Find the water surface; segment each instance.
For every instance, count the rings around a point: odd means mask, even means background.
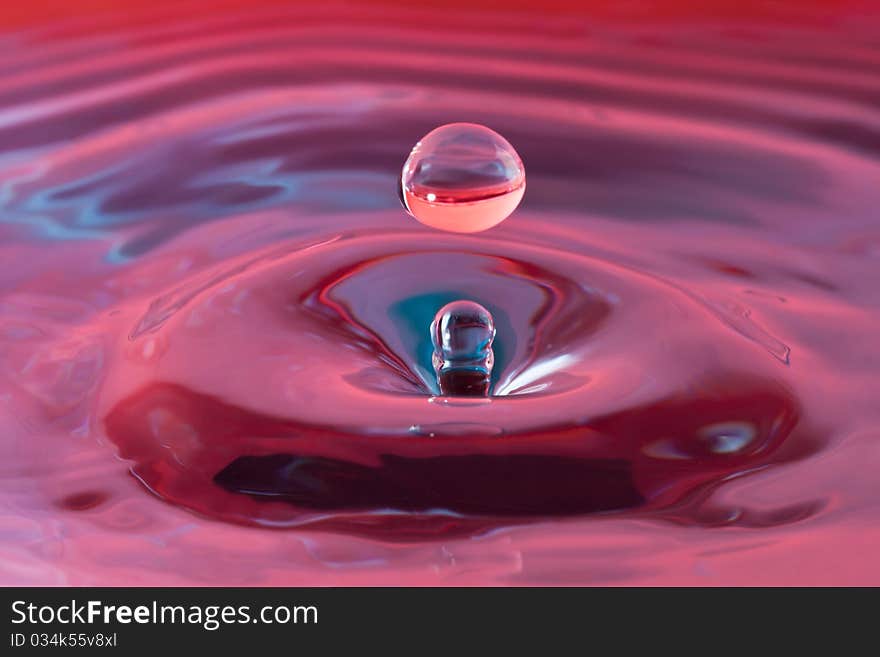
[[[880,583],[878,376],[880,369],[880,20],[864,5],[836,11],[821,5],[721,15],[681,8],[671,16],[648,10],[429,9],[371,4],[324,6],[226,4],[209,12],[198,6],[18,18],[4,30],[0,82],[0,581],[7,584],[687,584]],[[445,234],[418,224],[401,209],[396,191],[403,162],[415,141],[438,125],[460,121],[487,124],[514,144],[528,172],[528,191],[515,214],[489,232]],[[439,308],[461,298],[488,308],[497,328],[489,399],[440,396],[432,363],[431,322]]]

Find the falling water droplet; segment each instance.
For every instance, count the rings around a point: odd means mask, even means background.
[[[403,167],[399,188],[402,203],[409,213],[423,224],[446,231],[466,233],[484,231],[500,223],[514,211],[522,199],[525,189],[525,172],[521,159],[509,142],[496,132],[482,125],[467,123],[454,123],[442,126],[430,132],[415,145]]]
[[[431,326],[431,336],[434,347],[433,362],[441,395],[488,396],[491,373],[494,361],[492,345],[495,335],[494,321],[489,311],[475,302],[460,300],[446,305],[438,311]]]

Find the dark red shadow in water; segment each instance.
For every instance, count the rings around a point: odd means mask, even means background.
[[[783,386],[768,380],[734,374],[695,386],[690,393],[596,418],[586,426],[550,427],[543,431],[517,435],[426,437],[356,435],[258,414],[174,384],[153,383],[118,404],[106,418],[106,430],[124,458],[133,460],[133,473],[161,498],[209,516],[239,523],[278,526],[301,525],[405,539],[474,531],[512,522],[530,522],[542,517],[631,510],[642,512],[673,511],[675,521],[717,525],[725,510],[685,504],[729,477],[764,466],[801,458],[820,448],[816,435],[801,425],[798,403]],[[712,433],[732,425],[748,428],[748,439],[735,444]]]
[[[214,481],[226,490],[283,500],[304,508],[334,510],[364,510],[387,509],[415,512],[443,509],[458,513],[506,516],[539,515],[563,515],[635,507],[644,501],[634,486],[628,462],[621,460],[581,459],[544,455],[458,455],[418,458],[381,455],[379,466],[371,467],[336,459],[278,454],[266,456],[247,456],[238,458],[215,477]]]

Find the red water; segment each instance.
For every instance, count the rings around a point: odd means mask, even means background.
[[[711,11],[674,3],[673,10],[505,6],[424,9],[376,4],[311,6],[268,3],[243,8],[236,3],[114,10],[109,2],[40,16],[21,10],[0,35],[0,468],[0,581],[5,584],[879,584],[880,352],[880,18],[868,3]],[[528,173],[528,191],[515,214],[486,233],[450,235],[419,225],[400,207],[396,186],[411,145],[436,126],[457,120],[489,125],[515,145]],[[493,314],[496,332],[490,398],[439,397],[429,327],[438,309],[457,299],[476,301]]]

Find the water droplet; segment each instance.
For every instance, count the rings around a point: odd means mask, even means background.
[[[525,191],[525,172],[521,159],[509,142],[496,132],[482,125],[467,123],[454,123],[442,126],[430,132],[415,145],[403,167],[399,188],[402,203],[409,213],[423,224],[446,231],[466,233],[483,231],[497,225],[509,216],[519,204]]]
[[[433,363],[442,395],[488,396],[490,380],[494,359],[492,345],[495,335],[494,321],[489,311],[475,302],[460,300],[446,305],[438,311],[431,326],[431,336],[434,347]]]

